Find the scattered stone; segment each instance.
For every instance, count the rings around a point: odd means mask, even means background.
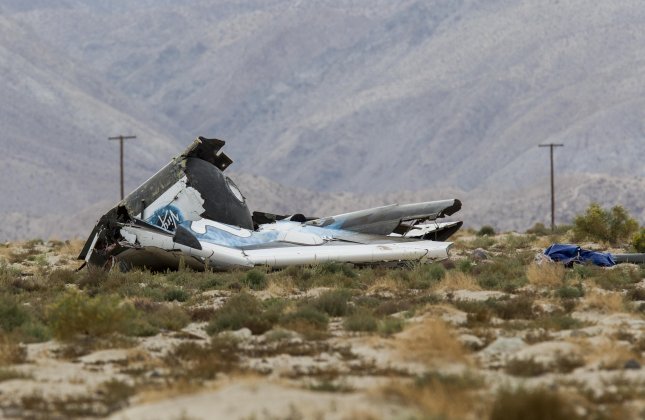
[[[104,350],[97,351],[81,357],[77,360],[85,364],[91,364],[98,365],[112,363],[121,363],[126,362],[128,358],[129,350],[125,349],[110,349]]]
[[[483,348],[485,344],[483,340],[476,336],[471,334],[461,334],[458,338],[462,345],[472,350],[477,351]]]
[[[246,328],[243,328],[236,331],[229,331],[222,333],[239,340],[242,341],[246,341],[252,338],[252,333],[250,329]]]
[[[624,368],[625,369],[630,369],[637,370],[641,368],[641,364],[636,360],[634,359],[630,359],[625,363]]]
[[[578,346],[572,343],[557,341],[546,341],[529,346],[520,350],[512,356],[512,360],[532,360],[549,369],[556,368],[563,362],[569,362],[577,364],[582,364],[582,358]]]
[[[483,364],[489,367],[494,368],[502,367],[510,356],[519,351],[527,346],[523,339],[516,337],[499,337],[491,343],[484,349],[478,355]]]
[[[485,301],[489,299],[498,299],[506,296],[506,293],[498,291],[482,290],[477,291],[467,290],[456,290],[451,292],[452,295],[452,299],[456,300],[477,301]]]
[[[479,261],[486,260],[490,258],[488,253],[485,250],[481,248],[477,248],[471,252],[470,257],[475,261]]]

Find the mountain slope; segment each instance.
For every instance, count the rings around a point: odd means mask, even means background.
[[[564,142],[568,147],[558,151],[557,170],[564,174],[588,173],[645,177],[645,147],[643,122],[645,115],[645,11],[639,1],[625,0],[590,5],[582,0],[563,2],[499,1],[361,1],[349,2],[231,1],[115,2],[108,8],[95,1],[68,0],[65,6],[8,7],[14,16],[115,83],[124,93],[143,101],[193,134],[210,134],[229,140],[229,150],[237,159],[240,170],[253,172],[292,186],[329,191],[379,192],[440,186],[474,190],[480,187],[509,189],[527,188],[544,173],[548,158],[535,146],[545,142]]]
[[[81,0],[42,1],[0,0],[0,121],[1,167],[0,238],[84,235],[103,210],[118,199],[118,145],[105,137],[118,134],[136,134],[139,138],[126,144],[126,191],[135,188],[198,135],[223,138],[252,206],[265,211],[329,214],[387,203],[457,197],[465,201],[461,216],[471,226],[490,224],[502,229],[525,229],[537,221],[548,221],[548,153],[538,143],[566,143],[555,155],[558,190],[558,220],[566,221],[594,200],[606,205],[622,203],[643,222],[645,164],[645,10],[638,0],[620,0],[591,5],[586,1],[536,2],[525,0],[402,1],[374,0],[298,2],[283,0],[172,0],[111,1]]]
[[[0,103],[0,123],[3,128],[0,139],[3,149],[0,159],[0,176],[2,180],[2,201],[0,205],[0,215],[17,212],[30,216],[46,213],[61,213],[86,207],[106,196],[118,197],[118,144],[106,141],[108,136],[123,133],[137,133],[138,139],[127,144],[127,187],[132,188],[147,177],[150,171],[155,170],[176,151],[176,142],[163,133],[165,129],[155,128],[155,121],[132,109],[131,101],[116,91],[112,91],[102,80],[37,37],[31,30],[4,16],[0,16],[0,71],[3,75],[0,84],[3,99]]]

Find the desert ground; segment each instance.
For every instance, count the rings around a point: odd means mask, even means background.
[[[5,418],[229,419],[500,419],[643,418],[645,414],[645,371],[641,368],[645,347],[645,267],[626,263],[607,269],[584,265],[567,268],[555,263],[536,263],[536,258],[550,243],[570,241],[568,232],[483,235],[465,229],[455,237],[450,259],[440,263],[374,267],[328,264],[271,271],[265,269],[225,272],[180,270],[176,272],[77,270],[80,241],[32,241],[0,244],[0,410]],[[607,249],[599,244],[587,243],[584,247]]]

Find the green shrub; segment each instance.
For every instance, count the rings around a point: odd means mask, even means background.
[[[88,265],[85,270],[83,270],[81,275],[76,277],[76,284],[82,289],[95,291],[107,280],[109,273],[101,268],[98,268],[92,265]]]
[[[164,300],[169,302],[176,301],[180,302],[184,302],[189,299],[189,295],[185,290],[178,288],[171,288],[173,289],[168,289],[164,294]]]
[[[5,287],[11,285],[16,281],[20,279],[20,270],[15,269],[10,266],[3,261],[0,261],[0,285],[5,286]]]
[[[416,264],[412,270],[407,271],[407,279],[410,288],[424,290],[441,281],[446,276],[446,269],[440,264],[434,263],[432,264]],[[406,272],[405,270],[401,270],[402,272]]]
[[[496,232],[495,233],[495,229],[491,226],[489,225],[485,225],[481,227],[477,233],[477,236],[494,236]]]
[[[247,272],[242,283],[253,290],[261,290],[265,289],[268,283],[266,278],[266,274],[264,272],[254,269]]]
[[[328,323],[328,316],[314,307],[309,305],[306,305],[291,313],[286,314],[280,318],[280,323],[283,327],[308,335],[317,335],[318,332],[326,331]]]
[[[353,269],[352,264],[345,263],[331,262],[325,262],[316,267],[316,272],[320,274],[341,274],[347,277],[352,278],[357,277],[357,273]]]
[[[333,317],[344,316],[348,313],[348,301],[351,297],[351,292],[344,290],[331,290],[323,293],[311,303],[315,308]]]
[[[599,204],[594,203],[589,206],[584,215],[575,216],[573,229],[576,241],[586,239],[596,241],[606,242],[615,245],[623,241],[628,241],[638,228],[638,224],[622,206],[617,205],[608,211],[602,208]]]
[[[475,265],[471,260],[467,259],[462,259],[457,262],[457,269],[462,272],[465,273],[470,273],[473,271],[473,267],[475,267]]]
[[[590,278],[601,271],[601,269],[591,264],[575,264],[570,271],[567,272],[567,278],[572,278],[582,280]]]
[[[390,336],[397,333],[403,331],[404,321],[398,318],[392,317],[388,317],[378,322],[378,332],[383,336]]]
[[[516,319],[531,319],[534,317],[533,306],[533,298],[525,295],[523,295],[510,299],[500,300],[488,299],[486,302],[498,317],[505,320]]]
[[[0,328],[6,332],[10,332],[26,323],[30,321],[30,313],[14,298],[6,295],[0,297]]]
[[[47,327],[43,325],[31,311],[11,296],[0,296],[0,331],[8,333],[13,333],[17,340],[29,343],[47,341],[50,337],[50,333]]]
[[[121,304],[120,299],[116,295],[100,296],[91,298],[79,292],[69,291],[50,307],[48,315],[49,323],[54,337],[63,340],[69,340],[80,334],[96,337],[105,336],[116,332],[125,333],[130,325],[130,321],[136,319],[136,312],[133,307],[127,304]]]
[[[501,290],[508,292],[512,292],[518,288],[523,286],[527,283],[526,272],[526,268],[518,256],[500,256],[492,259],[490,263],[480,264],[473,268],[472,272],[476,277],[480,286],[485,289]]]
[[[566,285],[555,290],[555,292],[558,297],[564,299],[570,299],[579,298],[584,296],[584,290],[581,283],[577,284],[579,285],[574,286]]]
[[[253,296],[247,293],[241,293],[230,298],[220,309],[216,311],[213,318],[207,327],[207,331],[210,335],[226,330],[238,330],[242,328],[248,328],[254,334],[261,334],[271,329],[273,325],[277,320],[275,316],[268,316],[261,302]]]
[[[628,266],[624,267],[622,266],[618,266],[610,269],[600,269],[596,270],[592,278],[595,283],[602,288],[608,290],[620,290],[632,288],[634,284],[640,282],[641,278],[639,271]]]
[[[48,341],[51,337],[51,333],[49,329],[43,324],[39,321],[33,320],[24,324],[17,329],[18,335],[22,341],[27,343],[42,342]]]
[[[313,269],[308,268],[301,266],[291,266],[284,269],[283,273],[292,278],[296,286],[301,290],[306,290],[312,287],[313,281]]]
[[[517,235],[511,234],[506,236],[502,244],[501,244],[503,249],[512,252],[522,249],[530,248],[535,240],[536,240],[536,236],[532,235]]]
[[[183,308],[177,305],[158,304],[149,310],[142,314],[141,318],[146,321],[149,325],[155,329],[163,329],[176,331],[185,327],[190,321],[190,317]],[[140,331],[141,335],[149,335]]]
[[[360,332],[375,332],[378,328],[378,320],[369,311],[365,310],[358,310],[353,314],[347,317],[344,321],[343,325],[345,329],[349,331]]]
[[[645,253],[645,227],[642,227],[639,232],[637,232],[633,235],[631,244],[635,251],[639,253]]]
[[[55,269],[48,274],[47,278],[47,282],[49,287],[61,288],[68,284],[72,284],[76,282],[77,274],[74,270],[60,269]]]

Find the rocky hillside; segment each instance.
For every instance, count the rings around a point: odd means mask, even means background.
[[[117,146],[105,138],[121,132],[138,134],[138,140],[128,144],[128,189],[136,186],[198,134],[227,139],[227,151],[237,161],[234,170],[263,177],[271,188],[248,194],[260,208],[301,208],[303,193],[315,214],[418,196],[432,199],[452,191],[470,203],[469,221],[475,225],[484,222],[506,228],[526,228],[536,220],[548,220],[548,156],[538,143],[561,142],[567,145],[555,155],[563,220],[592,200],[611,206],[619,199],[636,215],[643,217],[642,185],[645,179],[644,102],[645,11],[637,0],[623,0],[590,6],[582,0],[546,3],[523,1],[352,1],[291,2],[284,0],[209,1],[205,0],[125,1],[66,0],[59,2],[0,0],[0,88],[5,99],[0,105],[1,141],[4,149],[0,162],[3,194],[0,215],[5,220],[29,220],[39,237],[60,229],[69,215],[88,214],[100,202],[111,203],[117,196]],[[11,238],[25,226],[1,226],[0,237]]]

